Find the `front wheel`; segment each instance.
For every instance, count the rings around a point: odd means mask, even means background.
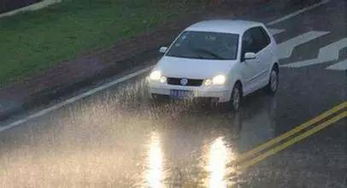
[[[273,68],[270,74],[269,82],[266,88],[268,94],[273,95],[277,92],[279,83],[279,73],[278,69],[274,68]]]
[[[233,89],[231,94],[231,98],[229,103],[230,103],[231,110],[235,111],[239,111],[241,104],[242,94],[241,85],[238,83],[236,83]]]

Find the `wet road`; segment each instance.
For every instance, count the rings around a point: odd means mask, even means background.
[[[343,0],[335,0],[289,19],[269,26],[282,31],[275,35],[277,41],[287,50],[291,45],[287,41],[311,31],[327,33],[316,36],[292,50],[289,57],[281,59],[281,84],[277,96],[271,97],[260,91],[246,98],[240,113],[227,112],[199,104],[191,104],[187,102],[164,103],[154,106],[148,98],[144,76],[140,76],[28,122],[9,130],[0,133],[0,187],[128,187],[302,187],[347,187],[347,139],[346,104],[325,117],[319,115],[347,100],[347,71],[326,69],[347,59],[347,46],[334,48],[339,58],[322,63],[318,60],[308,66],[293,67],[287,65],[307,65],[303,61],[316,58],[321,48],[347,38],[347,2]],[[322,117],[319,121],[309,124],[305,129],[288,136],[265,149],[257,152],[248,158],[245,157],[249,151],[287,132],[294,130],[315,117]],[[265,14],[260,10],[248,18],[261,18],[264,23],[278,17],[283,13]],[[298,138],[330,121],[329,126],[316,133],[308,134],[303,141]]]

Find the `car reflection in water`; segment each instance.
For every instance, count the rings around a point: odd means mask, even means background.
[[[165,120],[166,125],[152,132],[148,147],[147,166],[145,177],[147,186],[152,187],[194,187],[198,186],[207,187],[228,187],[243,182],[238,176],[241,173],[237,171],[236,166],[230,165],[240,154],[266,141],[274,136],[276,123],[274,119],[276,107],[276,101],[272,98],[257,94],[253,100],[246,102],[243,110],[238,113],[214,111],[216,109],[210,109],[191,107],[187,107],[179,112],[179,117],[175,116],[170,120]]]
[[[223,139],[223,137],[220,137],[216,139],[210,144],[210,146],[207,158],[207,171],[209,175],[208,178],[208,187],[227,187],[227,183],[226,176],[228,171],[227,166],[233,159],[232,152]]]
[[[146,181],[150,187],[156,188],[161,187],[163,187],[163,179],[165,176],[165,172],[163,168],[163,153],[161,147],[160,139],[159,135],[155,132],[154,131],[151,137],[150,142],[148,146],[147,163]]]

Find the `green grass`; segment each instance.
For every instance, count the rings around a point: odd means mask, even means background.
[[[29,12],[10,17],[0,19],[0,52],[1,56],[0,69],[0,88],[12,81],[17,80],[43,70],[62,61],[71,59],[83,53],[99,48],[105,48],[110,46],[120,39],[125,39],[145,31],[153,29],[157,25],[171,19],[176,19],[186,13],[190,8],[196,6],[189,0],[187,5],[179,1],[163,0],[65,0],[61,3],[35,12]]]

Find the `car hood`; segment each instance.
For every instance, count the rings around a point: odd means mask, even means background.
[[[233,65],[237,62],[236,61],[230,60],[215,60],[195,59],[181,58],[164,56],[157,65],[154,69],[156,70],[160,70],[164,76],[168,77],[189,78],[198,79],[202,79],[211,78],[219,74],[228,74]]]

